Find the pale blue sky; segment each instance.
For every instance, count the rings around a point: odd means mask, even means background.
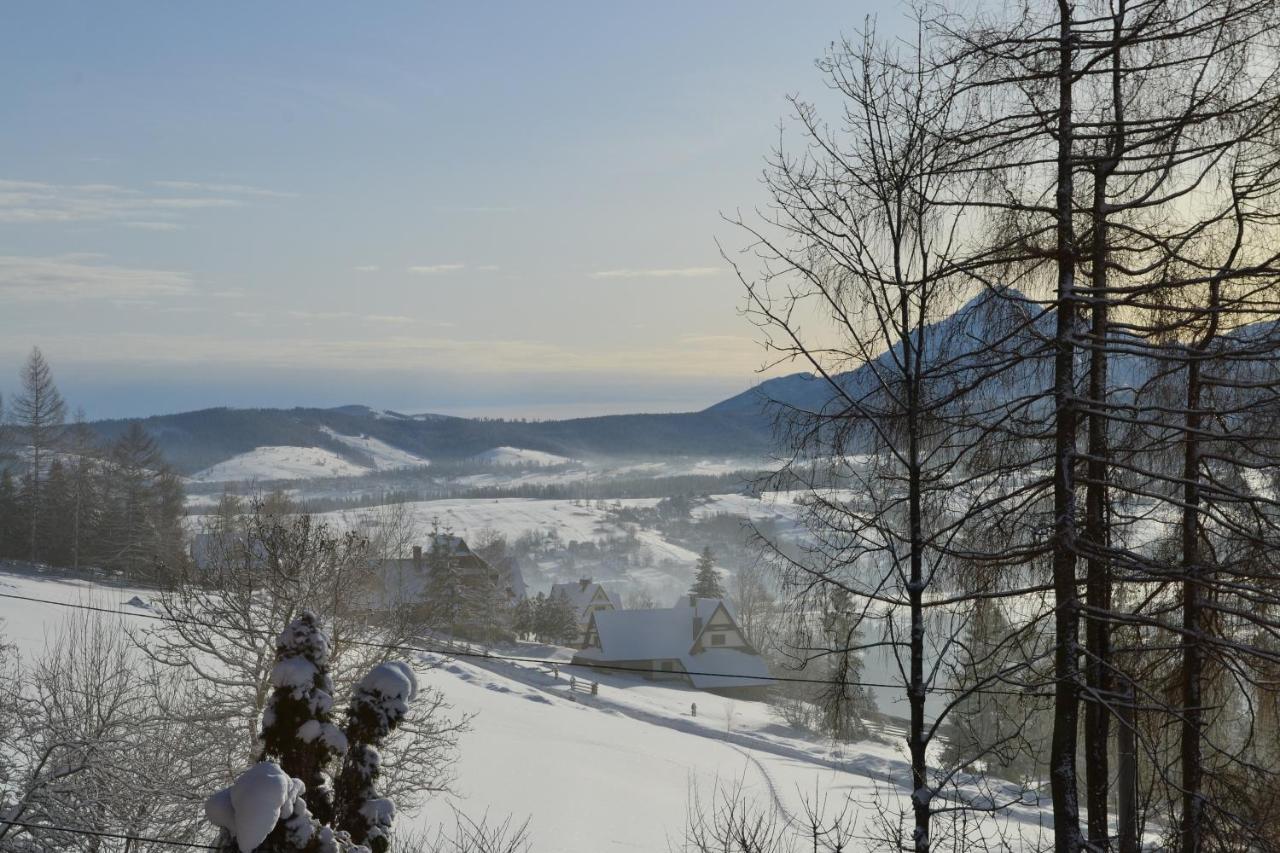
[[[11,390],[22,355],[35,343],[44,348],[67,395],[95,416],[154,413],[217,405],[331,405],[354,402],[414,411],[550,414],[701,407],[751,384],[762,356],[739,309],[742,295],[718,256],[715,239],[742,242],[718,213],[764,203],[758,175],[793,91],[820,98],[824,83],[812,64],[831,40],[852,31],[888,0],[789,3],[724,0],[697,2],[64,3],[44,1],[3,6],[0,22],[0,390]]]

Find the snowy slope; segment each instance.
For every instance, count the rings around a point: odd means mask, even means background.
[[[475,456],[474,461],[484,464],[503,466],[520,465],[551,466],[569,463],[575,461],[567,457],[541,451],[507,446],[502,446],[489,449]]]
[[[837,809],[850,797],[860,834],[872,835],[879,810],[909,809],[908,772],[902,748],[897,742],[862,742],[833,749],[827,744],[808,739],[778,723],[764,703],[725,699],[679,686],[650,683],[627,676],[562,666],[557,679],[536,666],[489,660],[471,662],[424,655],[420,683],[441,690],[457,713],[475,714],[470,732],[462,736],[453,793],[432,798],[419,813],[401,815],[402,826],[432,827],[452,823],[453,806],[473,816],[529,818],[533,850],[543,853],[590,853],[613,850],[664,851],[679,842],[691,797],[711,798],[714,787],[741,784],[757,808],[788,819],[814,791]],[[147,612],[126,602],[146,591],[0,573],[0,592],[118,609],[124,614]],[[0,630],[27,661],[39,657],[49,637],[74,610],[0,597]],[[1028,806],[981,824],[994,849],[1037,849],[1047,810]],[[569,675],[600,683],[598,696],[568,693]],[[514,651],[533,657],[563,657],[567,650],[523,645]],[[870,838],[861,849],[883,849]]]
[[[198,483],[234,482],[259,480],[309,479],[326,477],[355,476],[368,473],[369,469],[349,461],[330,450],[315,447],[265,446],[237,455],[193,475],[190,479]]]
[[[146,604],[151,594],[144,590],[65,579],[0,573],[0,593],[107,608],[123,613],[150,613],[150,609],[127,604],[135,598]],[[0,634],[4,641],[17,647],[26,659],[38,656],[45,645],[46,637],[55,634],[66,618],[78,611],[65,608],[26,601],[0,597]]]
[[[371,436],[355,436],[343,435],[325,426],[324,430],[329,436],[345,445],[367,454],[374,461],[373,470],[381,471],[409,467],[430,465],[429,460],[403,450]]]
[[[909,769],[899,743],[870,741],[833,748],[802,738],[780,725],[765,703],[726,699],[698,691],[565,666],[556,678],[533,666],[496,662],[445,661],[424,680],[444,693],[457,710],[476,714],[473,731],[462,739],[454,796],[432,801],[414,820],[422,826],[448,820],[451,805],[466,811],[529,818],[534,849],[574,853],[604,850],[677,850],[692,796],[710,801],[714,789],[740,785],[758,810],[775,812],[783,821],[802,813],[804,802],[817,792],[835,809],[850,798],[862,833],[871,834],[878,808],[909,810]],[[1024,843],[1012,849],[1034,849],[1043,816],[1037,808],[1012,809],[1007,820],[993,821],[982,832],[994,841],[999,831],[1023,837]],[[569,676],[600,682],[599,695],[569,694]],[[861,850],[883,849],[881,844],[868,838]]]

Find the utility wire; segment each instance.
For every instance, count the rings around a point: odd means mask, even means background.
[[[21,822],[0,818],[0,824],[12,826],[31,830],[35,829],[123,840],[130,842],[140,842],[178,847],[214,850],[222,850],[221,846],[193,842],[109,832],[79,827],[68,827],[55,825]]]
[[[557,668],[569,666],[594,670],[650,674],[655,673],[654,669],[589,661],[571,662],[482,651],[469,651],[450,648],[434,648],[404,644],[346,639],[347,643],[366,647],[433,654],[449,657],[459,657],[532,664]],[[243,628],[205,621],[151,613],[142,613],[113,608],[0,592],[0,597],[75,609],[209,628],[217,630],[240,632]],[[707,671],[683,670],[672,673],[716,678],[890,689],[907,689],[904,684],[811,678],[799,676],[734,675]],[[1000,695],[1026,697],[1050,697],[1052,693],[1041,691],[929,686],[925,691],[935,693]],[[270,636],[264,632],[257,632],[262,636]]]

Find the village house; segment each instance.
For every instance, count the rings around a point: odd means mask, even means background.
[[[430,575],[430,564],[422,546],[414,545],[410,557],[381,560],[376,568],[380,582],[375,601],[375,608],[385,610],[422,601]],[[518,566],[513,559],[508,558],[496,565],[491,565],[472,550],[462,537],[442,533],[434,535],[445,559],[464,572],[492,573],[496,578],[511,605],[526,596],[526,587]]]
[[[573,657],[573,662],[585,664],[602,663],[638,670],[647,679],[683,681],[699,689],[723,695],[761,699],[773,683],[764,659],[746,639],[726,601],[683,595],[670,609],[602,610],[591,613],[583,648]]]
[[[553,584],[550,592],[551,598],[559,595],[564,596],[574,608],[578,623],[579,633],[577,645],[582,645],[585,641],[591,617],[596,612],[621,610],[621,602],[617,595],[608,591],[602,584],[596,583],[590,578],[583,578],[575,582]]]

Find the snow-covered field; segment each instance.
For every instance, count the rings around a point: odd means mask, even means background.
[[[357,476],[368,473],[369,469],[347,460],[333,451],[317,447],[265,446],[235,456],[192,475],[189,479],[198,483],[243,482],[258,480],[301,480],[319,478]]]
[[[692,796],[709,799],[715,786],[741,785],[760,810],[772,810],[784,821],[799,811],[805,798],[824,797],[832,810],[850,800],[866,850],[883,848],[875,839],[877,815],[909,807],[906,765],[898,743],[862,742],[834,750],[827,744],[806,739],[779,723],[763,703],[727,699],[689,689],[562,667],[558,679],[534,666],[492,661],[472,662],[424,656],[423,682],[442,691],[457,712],[475,713],[471,732],[462,737],[453,794],[434,798],[418,813],[402,816],[405,823],[428,827],[451,822],[453,806],[472,816],[527,818],[534,851],[589,853],[605,850],[662,851],[678,847]],[[147,592],[73,581],[0,574],[0,592],[115,608],[126,614],[146,611],[125,603]],[[0,598],[3,636],[26,658],[36,657],[70,611],[56,606]],[[1029,805],[983,822],[983,832],[998,846],[1019,850],[1039,840],[1045,812]],[[569,674],[600,682],[599,696],[569,695]],[[564,657],[564,650],[524,646],[523,655]]]

